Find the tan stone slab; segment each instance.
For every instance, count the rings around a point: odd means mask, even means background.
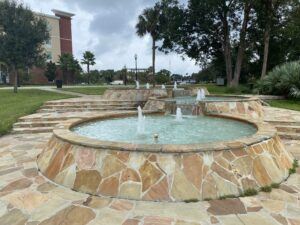
[[[219,216],[217,217],[219,221],[222,221],[220,222],[224,225],[245,225],[239,218],[238,216],[234,215],[227,215],[225,216]],[[253,223],[252,225],[254,225]]]
[[[272,218],[273,217],[266,215],[268,214],[254,213],[249,213],[246,215],[238,215],[243,224],[244,225],[255,225],[253,224],[260,225],[272,225],[277,224],[277,221]]]

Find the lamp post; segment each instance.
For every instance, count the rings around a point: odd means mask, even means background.
[[[136,69],[135,73],[136,77],[136,82],[138,80],[137,75],[138,75],[137,66],[137,61],[138,57],[136,53],[134,56],[135,60],[135,71]]]

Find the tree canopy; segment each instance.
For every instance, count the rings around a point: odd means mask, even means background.
[[[238,85],[240,80],[245,81],[249,78],[254,76],[258,77],[278,64],[282,62],[294,59],[299,53],[298,43],[299,37],[299,25],[300,17],[299,8],[300,2],[296,0],[228,0],[224,1],[216,0],[189,0],[186,5],[179,4],[177,0],[160,0],[159,5],[164,16],[160,36],[162,43],[159,49],[164,52],[168,53],[172,51],[193,59],[204,69],[215,67],[214,71],[219,71],[219,76],[225,73],[228,85],[233,86]]]
[[[22,69],[33,66],[45,61],[46,56],[42,45],[49,39],[49,34],[46,20],[41,17],[35,16],[32,11],[21,3],[19,3],[13,0],[11,1],[6,0],[0,2],[0,23],[3,28],[3,30],[0,35],[0,61],[5,62],[10,68],[11,72],[15,74],[15,92],[17,92],[18,69]]]

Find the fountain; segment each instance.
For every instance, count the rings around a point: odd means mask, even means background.
[[[146,85],[146,89],[150,89],[150,84],[148,82]]]
[[[136,89],[140,89],[140,86],[139,81],[136,81]]]
[[[198,90],[197,94],[196,101],[201,101],[202,100],[201,91],[202,90]]]
[[[200,89],[199,91],[198,89],[196,101],[201,101],[205,99],[206,97],[204,89]]]
[[[174,84],[174,88],[172,89],[177,90],[178,89],[177,86],[177,82],[175,80]]]
[[[201,88],[201,93],[202,99],[205,99],[206,97],[205,90]]]
[[[144,134],[145,132],[145,116],[143,116],[143,113],[141,108],[139,105],[138,110],[138,118],[137,129],[137,133],[140,134]]]
[[[181,108],[178,107],[176,111],[176,121],[180,122],[181,121],[183,120]]]
[[[163,84],[161,88],[163,89],[166,89],[166,86],[164,85]]]

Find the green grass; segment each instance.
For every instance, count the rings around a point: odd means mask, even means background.
[[[13,93],[12,89],[10,90],[0,90],[0,136],[8,133],[12,130],[12,125],[16,122],[18,118],[33,113],[41,107],[43,103],[50,100],[54,100],[72,97],[72,96],[65,95],[56,93],[39,90],[30,89],[24,90],[19,90],[17,94]]]
[[[65,88],[61,89],[64,91],[68,91],[76,93],[84,94],[89,95],[102,95],[105,91],[107,88],[108,87],[100,86],[98,87],[86,87],[70,88]]]
[[[300,111],[300,100],[271,100],[267,102],[271,105],[269,106],[280,108],[288,109],[293,110]]]
[[[233,88],[225,86],[218,86],[215,84],[197,84],[193,85],[188,85],[178,86],[181,87],[206,87],[210,94],[216,94],[216,95],[220,94],[235,95],[252,94],[252,91],[247,87],[243,85],[241,85],[235,88]]]

